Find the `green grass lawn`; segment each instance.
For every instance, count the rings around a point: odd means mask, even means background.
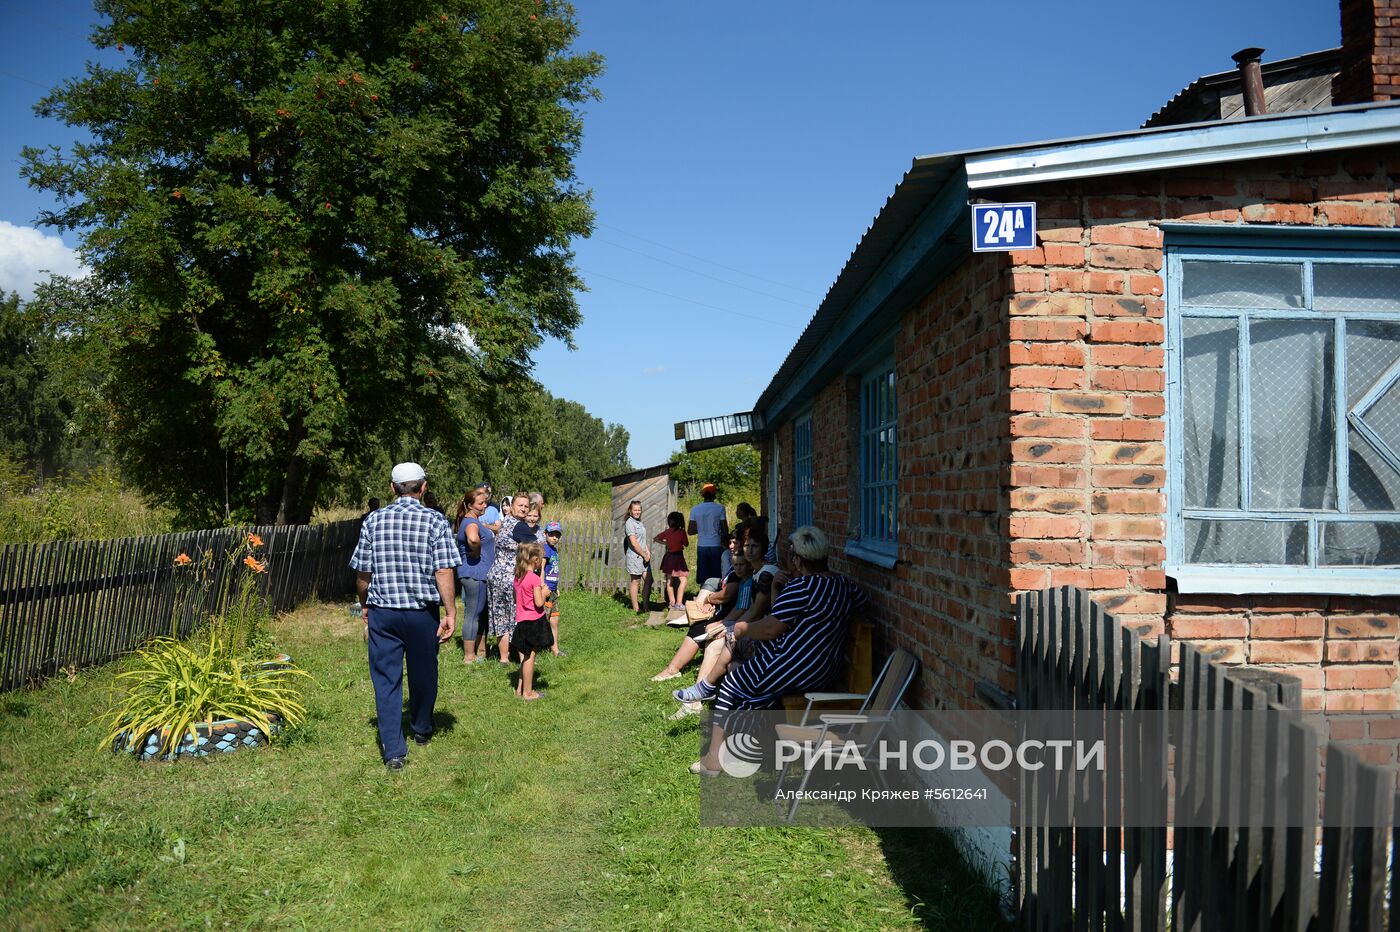
[[[648,682],[675,649],[676,631],[638,628],[626,608],[608,599],[572,594],[563,600],[563,642],[571,657],[541,663],[545,700],[526,704],[514,699],[505,668],[493,661],[463,668],[457,647],[442,652],[436,738],[425,749],[410,744],[410,764],[394,775],[379,763],[372,695],[359,625],[338,605],[312,605],[282,618],[275,629],[280,644],[316,677],[307,690],[308,722],[276,747],[213,759],[147,764],[97,751],[101,713],[116,664],[0,698],[0,924],[6,928],[156,928],[767,929],[994,928],[996,899],[939,832],[841,829],[701,829],[696,778],[685,770],[698,753],[697,722],[667,723],[672,685]]]

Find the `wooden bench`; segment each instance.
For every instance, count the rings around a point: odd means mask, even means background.
[[[873,655],[874,626],[871,622],[862,621],[851,624],[845,651],[844,679],[836,691],[865,694],[871,689],[875,673]],[[782,700],[783,708],[787,711],[789,721],[796,722],[800,720],[808,702],[803,693],[786,694]],[[833,703],[822,707],[824,711],[839,711],[844,708],[856,708],[860,703],[854,702],[847,705]]]

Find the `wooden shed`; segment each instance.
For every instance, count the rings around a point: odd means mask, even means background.
[[[612,485],[611,518],[616,532],[613,543],[609,550],[609,563],[614,566],[623,566],[622,531],[627,509],[631,501],[638,500],[642,502],[642,520],[651,538],[666,527],[666,515],[677,508],[677,482],[670,476],[671,462],[656,466],[637,470],[606,479]],[[651,542],[654,570],[659,570],[662,547]]]

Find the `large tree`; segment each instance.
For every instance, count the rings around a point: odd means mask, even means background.
[[[135,482],[176,505],[186,521],[222,517],[227,500],[237,516],[287,523],[307,520],[323,483],[387,438],[459,439],[469,398],[524,382],[531,352],[545,335],[568,340],[579,319],[570,240],[589,233],[593,215],[572,166],[581,135],[580,105],[590,98],[601,59],[571,50],[577,34],[571,6],[548,0],[100,0],[94,44],[126,54],[125,67],[92,66],[42,100],[37,111],[88,131],[92,140],[67,152],[27,149],[24,172],[33,185],[55,192],[62,206],[41,221],[82,232],[82,255],[110,296],[93,323],[111,354],[107,393],[118,454]]]

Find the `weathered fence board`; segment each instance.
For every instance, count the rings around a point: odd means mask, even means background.
[[[1120,624],[1080,591],[1068,587],[1021,595],[1018,600],[1018,710],[1180,711],[1174,734],[1143,729],[1110,743],[1108,774],[1142,775],[1120,783],[1096,773],[1034,773],[1018,788],[1021,817],[1017,840],[1016,901],[1020,928],[1037,930],[1098,929],[1165,930],[1324,930],[1393,929],[1400,906],[1400,811],[1393,770],[1363,762],[1339,744],[1326,748],[1326,797],[1318,793],[1319,734],[1299,713],[1302,692],[1298,680],[1265,670],[1224,667],[1189,644],[1181,644],[1177,685],[1170,682],[1170,644],[1165,636],[1149,641]],[[1103,799],[1108,811],[1142,812],[1150,805],[1161,817],[1154,826],[1115,830],[1045,827],[1045,815],[1067,815],[1075,799]],[[1168,829],[1168,805],[1185,825]]]
[[[330,525],[217,529],[147,537],[0,546],[0,689],[10,689],[69,667],[104,662],[160,634],[187,634],[199,619],[222,609],[220,601],[237,588],[228,557],[250,531],[265,541],[258,554],[268,560],[268,573],[257,577],[258,588],[274,610],[286,610],[313,596],[338,598],[353,593],[354,577],[347,563],[358,535],[358,519]],[[191,587],[173,562],[180,552],[203,564],[205,583]]]

